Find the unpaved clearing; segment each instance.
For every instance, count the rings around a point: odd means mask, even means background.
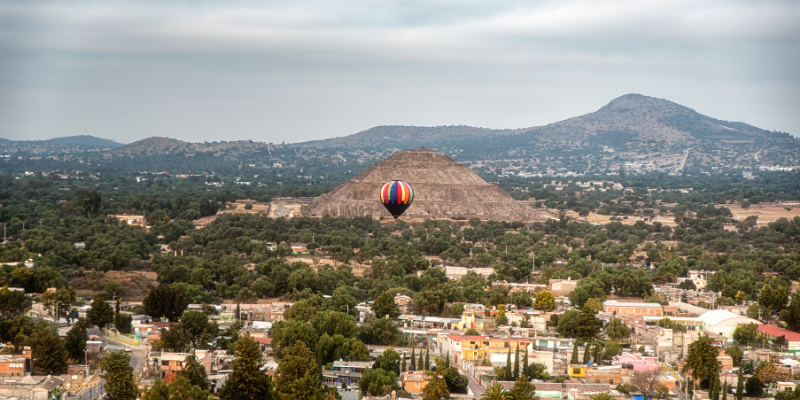
[[[717,205],[717,207],[725,207],[730,209],[734,220],[742,221],[749,216],[758,216],[758,225],[767,224],[776,220],[782,217],[789,219],[800,217],[800,203],[793,202],[791,203],[783,203],[776,205],[772,204],[766,205],[752,205],[748,208],[744,209],[738,204],[727,204]],[[619,218],[623,218],[620,222],[624,224],[634,224],[640,220],[650,223],[658,221],[667,226],[676,226],[673,215],[656,215],[654,219],[650,221],[641,216],[628,215],[626,220],[623,216],[616,216]],[[572,211],[568,211],[568,215],[571,219],[593,223],[606,224],[610,222],[613,215],[602,215],[592,212],[588,216],[584,217],[579,216],[577,212]],[[665,206],[672,207],[673,205],[664,204]]]
[[[157,285],[157,273],[152,271],[107,271],[98,281],[111,281],[120,283],[126,290],[124,297],[125,301],[141,301],[147,293],[150,287]],[[92,298],[97,295],[105,293],[105,289],[97,290],[93,290],[93,283],[89,280],[88,276],[73,278],[70,282],[79,297]],[[103,286],[99,284],[99,287],[95,286],[95,288],[99,288]]]

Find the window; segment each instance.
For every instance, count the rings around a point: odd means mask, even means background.
[[[573,375],[580,375],[581,373],[581,369],[579,368],[573,368],[573,372],[572,370]]]
[[[504,342],[504,348],[508,348],[509,346],[509,342]]]
[[[415,382],[415,386],[418,387],[419,387],[419,382]]]
[[[164,366],[169,366],[169,361],[167,360],[162,360],[161,365]]]

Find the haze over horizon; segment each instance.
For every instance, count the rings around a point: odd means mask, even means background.
[[[244,139],[289,143],[348,135],[379,125],[467,125],[497,129],[543,125],[594,111],[623,94],[636,93],[666,99],[719,119],[744,122],[760,128],[800,135],[800,27],[800,3],[789,1],[628,1],[454,2],[450,1],[330,2],[311,0],[288,3],[247,1],[213,2],[96,1],[78,0],[68,2],[45,1],[34,4],[0,1],[0,137],[16,140],[91,135],[127,143],[151,136],[164,136],[194,142]]]

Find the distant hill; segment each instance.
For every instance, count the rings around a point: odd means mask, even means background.
[[[52,154],[107,150],[122,146],[123,145],[114,141],[87,135],[65,137],[44,140],[23,140],[17,141],[0,138],[0,152],[9,153],[28,152],[38,154]]]
[[[297,144],[302,147],[328,148],[333,147],[385,147],[401,149],[426,146],[455,155],[458,160],[504,159],[523,161],[532,158],[547,165],[551,158],[572,159],[579,164],[600,165],[603,159],[611,159],[668,166],[679,169],[684,166],[749,165],[764,163],[765,159],[772,165],[800,165],[800,140],[786,133],[766,131],[744,123],[724,121],[703,115],[692,109],[670,101],[637,94],[628,94],[613,100],[595,112],[542,126],[518,129],[495,130],[462,126],[422,127],[394,126],[379,126],[349,136]]]
[[[60,143],[70,145],[104,148],[113,148],[123,146],[123,144],[107,139],[100,138],[88,135],[81,135],[77,136],[73,136],[50,139],[46,141]]]
[[[216,154],[223,153],[230,155],[255,152],[274,148],[276,146],[260,142],[255,142],[251,140],[243,141],[219,142],[192,143],[170,138],[156,137],[151,137],[111,150],[106,153],[110,156],[118,155],[137,156],[147,156],[176,154],[193,155],[198,152],[208,152]]]

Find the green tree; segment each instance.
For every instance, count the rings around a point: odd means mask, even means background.
[[[467,335],[473,335],[475,336],[480,335],[480,332],[473,328],[470,328],[466,330],[464,334]]]
[[[681,371],[684,375],[690,370],[692,377],[695,381],[702,381],[710,379],[716,375],[719,368],[717,359],[718,352],[711,339],[706,335],[705,334],[688,346],[688,352],[685,363]]]
[[[579,363],[578,352],[578,340],[574,340],[574,344],[570,363],[573,364],[577,364]]]
[[[415,347],[412,347],[412,349],[410,361],[410,370],[412,371],[417,370],[417,366],[415,356]]]
[[[583,310],[578,317],[575,330],[575,336],[584,339],[594,338],[599,332],[601,328],[601,323],[595,316],[593,312],[588,312],[591,310]]]
[[[133,400],[137,398],[138,390],[137,386],[134,380],[133,369],[130,365],[130,356],[123,351],[109,353],[102,361],[101,366],[106,372],[104,376],[106,382],[105,389],[109,396],[113,400]]]
[[[297,320],[278,321],[273,326],[270,331],[272,338],[272,345],[277,359],[281,359],[283,355],[283,347],[290,346],[295,342],[299,340],[305,343],[310,347],[317,348],[319,340],[319,333],[308,323]]]
[[[515,356],[514,369],[513,376],[515,380],[520,378],[520,359],[519,346],[519,342],[517,342],[517,344],[515,352]]]
[[[34,363],[37,369],[47,374],[58,374],[65,370],[67,366],[68,353],[64,348],[64,344],[60,339],[55,329],[48,327],[44,321],[40,321],[33,329],[31,337],[31,347],[35,358]]]
[[[534,309],[545,311],[552,311],[555,307],[555,298],[553,294],[546,290],[540,292],[535,295],[535,300],[533,306]]]
[[[116,328],[120,333],[125,334],[130,334],[132,331],[132,315],[128,314],[120,313],[119,312],[115,314],[114,320],[114,324]]]
[[[435,371],[427,371],[426,374],[428,378],[428,382],[422,390],[422,400],[439,400],[443,398],[446,399],[451,396],[444,378],[445,372],[444,366],[438,365]]]
[[[173,287],[169,285],[160,285],[151,289],[143,300],[143,305],[146,314],[156,319],[166,318],[171,322],[177,322],[190,302],[184,294],[183,290],[177,286]]]
[[[87,328],[89,324],[85,319],[81,318],[76,322],[68,332],[64,341],[64,347],[67,352],[69,359],[70,359],[77,363],[85,363],[85,357],[86,343],[89,339],[87,332]]]
[[[296,302],[286,311],[284,316],[286,320],[297,320],[301,321],[306,322],[310,321],[317,313],[317,308],[309,301],[305,300],[301,300]]]
[[[192,311],[187,311],[180,318],[180,323],[193,347],[197,345],[198,339],[202,336],[204,332],[208,332],[209,325],[208,316],[202,312]]]
[[[113,322],[114,318],[114,310],[106,301],[103,296],[96,296],[91,304],[91,309],[87,311],[87,318],[92,325],[97,326],[102,330],[109,324]]]
[[[529,369],[528,348],[527,344],[526,344],[524,357],[524,361],[522,369],[522,374],[526,381],[532,379],[530,376]]]
[[[591,342],[587,342],[585,346],[583,358],[583,364],[588,364],[591,358],[591,350],[590,352],[591,346]]]
[[[733,338],[738,344],[743,345],[751,345],[757,343],[759,338],[758,337],[759,335],[757,329],[758,325],[751,323],[746,326],[740,325],[736,327],[734,331]]]
[[[425,360],[425,364],[422,369],[426,371],[429,371],[431,366],[430,359],[429,349],[426,350]]]
[[[744,349],[737,345],[738,346],[733,346],[725,348],[725,353],[732,358],[733,364],[735,366],[739,366],[741,361],[744,356]]]
[[[535,395],[536,387],[529,381],[520,378],[516,380],[514,385],[509,392],[511,400],[534,400],[538,397]]]
[[[756,374],[746,379],[744,386],[746,395],[749,397],[757,397],[761,395],[763,391],[763,384]]]
[[[401,367],[401,373],[403,373],[407,371],[407,367],[405,353],[404,351],[402,358]]]
[[[95,191],[90,191],[82,190],[78,195],[75,201],[77,208],[83,211],[83,214],[88,218],[90,218],[98,213],[100,209],[102,201],[100,195]]]
[[[397,375],[392,371],[388,371],[378,368],[366,368],[359,382],[359,387],[365,394],[373,396],[383,396],[398,388],[397,381]]]
[[[743,368],[740,367],[738,371],[738,375],[736,393],[736,400],[742,400],[744,395],[744,385],[743,372]]]
[[[277,375],[276,388],[279,399],[284,400],[302,399],[315,400],[324,398],[323,390],[318,369],[313,352],[302,341],[296,341],[294,345],[289,347],[284,350],[284,354],[278,366]]]
[[[795,332],[800,332],[800,293],[796,293],[792,295],[791,300],[789,304],[785,309],[780,311],[780,316],[781,320],[787,324],[786,328]]]
[[[270,377],[264,374],[261,370],[263,366],[263,355],[257,343],[247,333],[236,342],[235,349],[235,357],[232,367],[233,371],[228,381],[222,389],[220,396],[220,400],[238,400],[261,399],[269,400],[273,399],[273,385]]]
[[[497,311],[496,323],[498,326],[507,325],[508,323],[508,319],[506,315],[506,308],[505,304],[499,304],[498,306],[497,304],[498,313]]]
[[[561,336],[573,338],[577,336],[578,325],[578,321],[582,313],[574,309],[570,309],[565,311],[558,319],[557,323],[556,330]]]
[[[7,320],[23,314],[31,307],[32,299],[23,292],[22,291],[10,290],[7,285],[0,288],[0,320]]]
[[[602,357],[603,360],[611,360],[613,356],[615,356],[622,351],[622,347],[618,344],[614,342],[607,342],[604,347]]]
[[[388,292],[382,292],[372,304],[371,309],[374,315],[378,318],[382,318],[388,315],[392,319],[396,319],[400,315],[400,311],[398,305],[394,301],[394,296]]]
[[[198,386],[202,388],[208,388],[209,384],[206,369],[198,361],[194,351],[186,356],[182,369],[176,374],[180,377],[187,379],[191,385]]]
[[[605,332],[609,339],[616,341],[627,340],[630,336],[631,332],[630,328],[626,326],[620,318],[615,317],[610,319],[608,323],[605,326]]]
[[[400,338],[400,331],[396,324],[391,320],[384,318],[376,318],[372,316],[369,316],[364,324],[359,327],[358,338],[367,345],[395,345]]]
[[[449,393],[467,393],[468,382],[468,378],[464,375],[460,374],[457,368],[448,366],[445,363],[444,368],[445,372],[444,377]]]
[[[506,375],[506,379],[510,378],[512,373],[511,355],[510,348],[509,348],[507,352],[507,359],[505,371]]]
[[[774,280],[772,284],[768,283],[764,285],[758,298],[758,304],[774,311],[778,311],[785,307],[789,298],[790,290],[788,286],[776,284]]]

